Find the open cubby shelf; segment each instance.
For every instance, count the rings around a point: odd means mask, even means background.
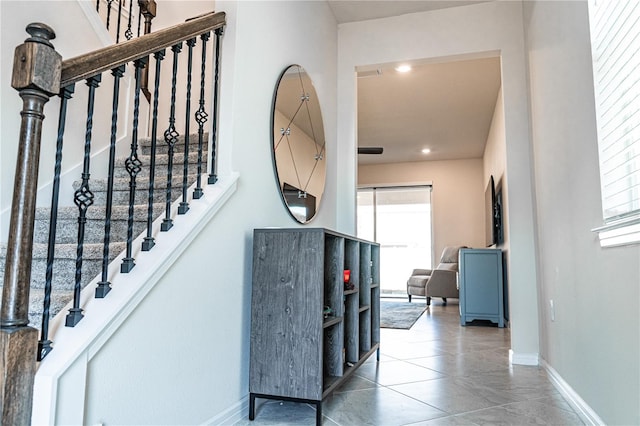
[[[253,275],[251,321],[250,372],[250,420],[255,416],[255,397],[312,402],[320,411],[322,400],[340,385],[364,362],[374,353],[379,352],[380,330],[380,290],[378,285],[380,278],[380,249],[378,244],[321,228],[304,228],[284,229],[254,229],[253,252]],[[350,282],[356,287],[351,290],[344,290],[344,270],[350,270]],[[334,314],[324,319],[323,312],[325,306],[331,307]]]
[[[325,328],[327,328],[337,324],[341,322],[343,318],[341,317],[329,317],[324,319],[323,326]]]

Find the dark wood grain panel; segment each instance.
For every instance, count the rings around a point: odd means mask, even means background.
[[[346,297],[345,304],[345,313],[344,317],[345,331],[345,338],[346,360],[349,362],[353,363],[357,361],[359,357],[359,332],[358,330],[359,314],[358,310],[359,306],[358,295],[355,293]]]
[[[372,345],[376,344],[380,342],[380,288],[381,287],[377,286],[371,289],[371,307],[370,311],[371,315],[371,341]]]
[[[371,256],[372,266],[371,270],[372,276],[372,284],[380,285],[380,245],[370,244],[371,250]]]
[[[329,328],[325,329],[323,347],[323,355],[324,377],[337,376],[343,376],[343,363],[342,358],[344,337],[343,336],[343,323],[339,323]]]
[[[372,276],[371,299],[371,340],[372,346],[380,343],[380,246],[376,244],[370,244],[371,256],[371,270]]]
[[[361,352],[365,351],[369,351],[371,348],[371,314],[369,308],[359,313],[359,349]]]
[[[351,281],[354,285],[356,289],[359,289],[360,284],[359,273],[359,252],[358,248],[359,244],[357,241],[347,239],[345,242],[345,262],[344,269],[347,269],[351,271]]]
[[[360,260],[359,265],[360,287],[360,305],[370,305],[371,294],[370,293],[372,275],[371,274],[371,251],[370,244],[364,243],[359,243],[359,254]]]
[[[344,238],[326,235],[325,240],[324,285],[324,304],[330,306],[335,312],[335,316],[343,316],[343,286],[344,244]]]
[[[323,270],[322,232],[297,232],[265,233],[255,232],[254,237],[254,251],[252,305],[252,323],[250,369],[250,392],[319,400],[322,393],[322,300],[323,296],[322,277],[318,272]]]

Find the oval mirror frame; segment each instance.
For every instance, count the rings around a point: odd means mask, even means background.
[[[318,211],[324,190],[326,174],[324,126],[318,97],[310,77],[300,65],[294,64],[285,68],[279,77],[275,88],[271,113],[271,141],[274,172],[282,200],[292,218],[303,224],[310,222]]]

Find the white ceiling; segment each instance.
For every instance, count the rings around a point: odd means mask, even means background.
[[[489,0],[450,0],[446,1],[436,0],[327,0],[338,22],[341,23],[359,21],[396,16],[411,13],[428,11],[453,7],[463,6],[476,3],[485,2]]]
[[[414,65],[411,71],[403,74],[396,71],[393,66],[379,67],[383,75],[358,78],[358,146],[380,146],[384,148],[383,155],[359,155],[359,163],[364,164],[475,158],[482,158],[500,86],[500,59],[495,57],[491,58]],[[425,147],[432,151],[427,155],[420,153]]]
[[[363,64],[358,69],[358,147],[382,146],[384,150],[383,155],[358,155],[359,164],[370,164],[470,158],[480,158],[483,154],[501,82],[499,57],[462,60],[429,60],[405,62],[413,66],[409,73],[399,73],[393,68],[400,64]],[[380,1],[360,0],[327,0],[339,23],[366,20],[452,7],[465,6],[482,1],[390,0]],[[431,148],[431,153],[427,155],[420,153],[423,148]]]

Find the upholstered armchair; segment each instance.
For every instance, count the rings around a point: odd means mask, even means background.
[[[430,305],[431,297],[441,297],[446,306],[447,298],[459,298],[458,279],[458,256],[460,248],[466,248],[463,246],[457,246],[455,247],[445,247],[440,258],[440,262],[436,268],[432,269],[414,269],[411,276],[407,282],[407,292],[410,303],[413,296],[426,296],[426,305]]]

